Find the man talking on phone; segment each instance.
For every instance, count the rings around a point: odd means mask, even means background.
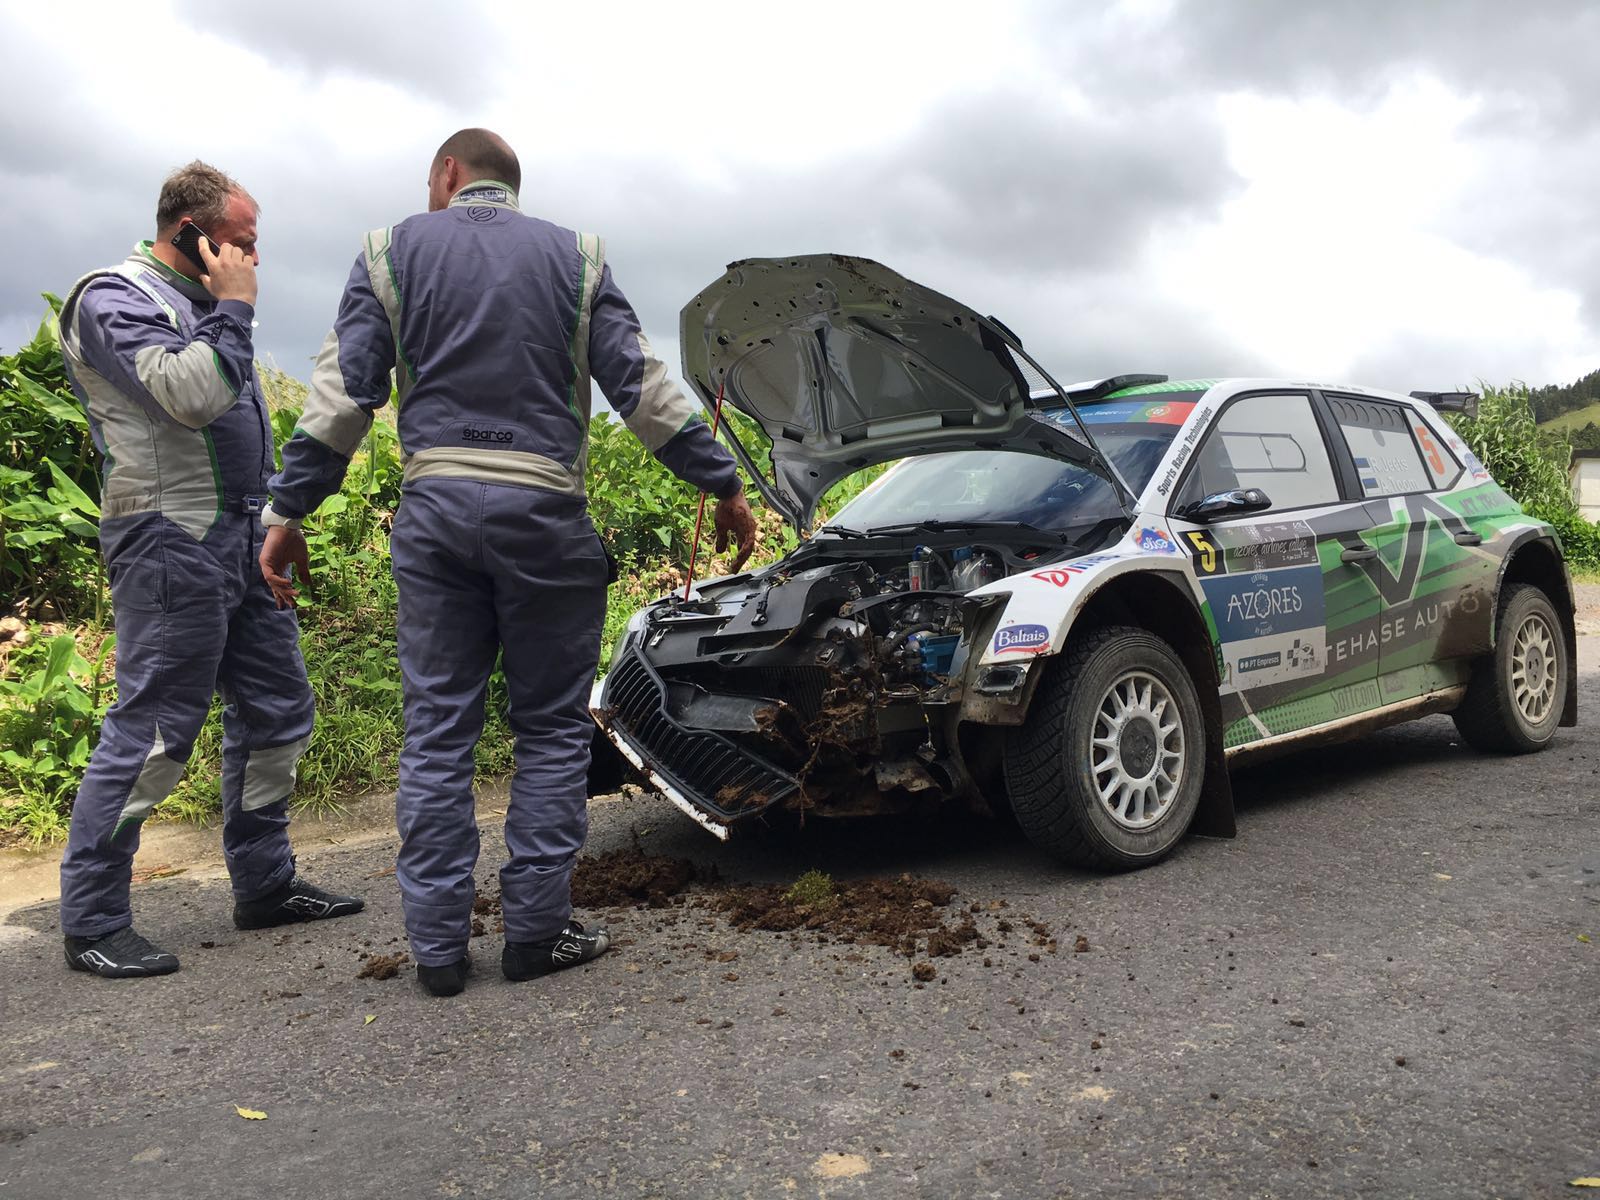
[[[257,289],[256,202],[236,181],[198,160],[170,175],[159,192],[155,241],[141,242],[121,265],[90,273],[72,288],[59,317],[68,378],[84,407],[103,463],[100,539],[115,611],[117,700],[107,714],[76,799],[61,874],[61,923],[70,967],[107,977],[153,976],[177,970],[179,960],[133,931],[130,898],[131,866],[142,822],[179,781],[216,691],[223,697],[222,837],[238,928],[255,929],[358,912],[363,901],[323,891],[297,875],[288,837],[288,798],[313,725],[313,699],[300,653],[295,613],[278,607],[256,564],[264,535],[259,520],[274,459],[269,417],[254,369],[252,328]]]
[[[396,814],[402,841],[396,871],[421,984],[438,996],[460,993],[465,983],[479,839],[473,801],[474,747],[482,731],[486,687],[497,657],[502,655],[517,766],[504,828],[510,860],[499,873],[506,940],[500,964],[507,979],[522,981],[591,960],[608,949],[606,933],[573,920],[569,883],[587,829],[586,778],[594,726],[585,708],[597,665],[609,561],[587,513],[584,482],[593,380],[628,427],[669,471],[716,497],[718,543],[738,542],[736,571],[754,545],[755,523],[729,452],[717,444],[697,405],[670,383],[611,273],[600,241],[519,211],[520,165],[509,145],[488,130],[467,128],[439,148],[428,174],[429,211],[367,235],[312,376],[312,394],[275,478],[261,569],[277,590],[288,593],[287,564],[305,561],[299,521],[336,489],[393,381],[399,397],[398,431],[407,462],[390,545],[399,598],[397,639],[406,714]]]

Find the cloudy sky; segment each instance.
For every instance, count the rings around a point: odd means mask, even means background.
[[[1282,374],[1405,389],[1513,380],[1566,383],[1600,366],[1600,88],[1593,83],[1600,5],[1586,0],[1323,0],[1135,0],[1106,4],[645,3],[544,6],[454,1],[55,4],[0,0],[6,64],[0,82],[0,233],[10,251],[0,282],[0,351],[32,335],[44,307],[38,299],[152,234],[154,199],[165,172],[197,155],[235,174],[262,201],[259,353],[305,379],[362,233],[425,207],[424,175],[436,145],[458,126],[484,124],[506,135],[522,156],[525,210],[606,236],[610,263],[665,358],[677,363],[677,310],[733,258],[825,251],[864,254],[1005,321],[1062,380],[1139,370],[1184,375]]]

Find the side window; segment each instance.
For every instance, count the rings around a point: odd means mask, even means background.
[[[1363,398],[1328,396],[1328,403],[1351,454],[1364,497],[1385,497],[1430,490],[1434,483],[1411,431],[1408,414],[1398,405]]]
[[[1422,452],[1433,486],[1438,491],[1454,486],[1463,469],[1448,446],[1437,436],[1422,417],[1414,413],[1407,413],[1408,419]]]
[[[1250,395],[1232,403],[1216,420],[1197,456],[1177,503],[1180,507],[1216,493],[1241,488],[1259,488],[1270,498],[1272,511],[1336,503],[1341,499],[1332,466],[1309,397],[1302,395]]]

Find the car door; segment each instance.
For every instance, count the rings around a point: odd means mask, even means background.
[[[1311,392],[1252,392],[1230,400],[1215,418],[1177,491],[1168,517],[1192,561],[1218,647],[1227,746],[1240,745],[1321,724],[1376,706],[1379,655],[1377,594],[1360,564],[1373,551],[1359,537],[1370,521],[1360,501],[1351,504]],[[1180,515],[1203,497],[1240,488],[1260,488],[1271,504],[1264,510],[1200,525]]]
[[[1488,649],[1498,557],[1480,548],[1484,538],[1439,497],[1459,478],[1462,467],[1416,413],[1400,402],[1361,396],[1326,393],[1325,400],[1350,461],[1372,524],[1362,537],[1377,553],[1361,564],[1380,598],[1379,641],[1379,690],[1384,704],[1420,696],[1463,681],[1468,659]]]

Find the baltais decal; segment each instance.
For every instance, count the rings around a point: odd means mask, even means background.
[[[992,646],[995,654],[1009,653],[1038,654],[1049,650],[1049,631],[1045,626],[1036,624],[1020,624],[999,629],[994,636]]]

